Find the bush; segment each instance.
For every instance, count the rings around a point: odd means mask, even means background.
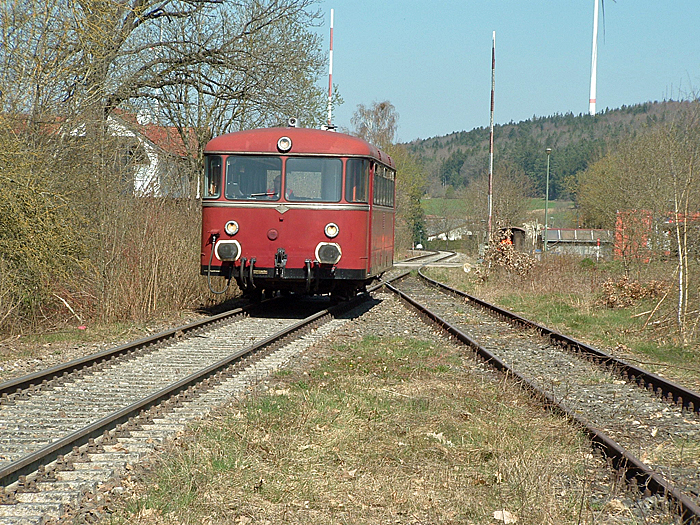
[[[0,117],[0,232],[0,334],[18,333],[30,328],[54,329],[68,323],[109,322],[147,318],[187,308],[197,307],[213,298],[199,274],[201,208],[197,199],[145,198],[133,195],[133,165],[123,159],[124,144],[105,137],[100,149],[83,137],[59,136],[55,133],[56,126],[30,131],[22,118],[11,122]]]
[[[644,299],[662,297],[668,292],[669,284],[662,281],[652,280],[644,284],[636,280],[630,280],[626,275],[618,280],[609,279],[602,283],[603,294],[600,300],[601,304],[609,308],[623,308],[632,306]]]

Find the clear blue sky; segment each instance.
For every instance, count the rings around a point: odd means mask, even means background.
[[[328,47],[330,10],[335,9],[333,82],[346,102],[334,110],[334,125],[350,128],[350,119],[358,104],[389,100],[399,113],[398,141],[437,136],[489,125],[492,32],[496,30],[496,73],[495,122],[499,124],[558,113],[588,113],[594,0],[491,0],[473,1],[321,0],[320,5],[326,17],[326,26],[319,29]],[[694,91],[700,93],[700,0],[605,0],[605,20],[600,12],[597,105],[598,111],[647,101],[686,98]]]

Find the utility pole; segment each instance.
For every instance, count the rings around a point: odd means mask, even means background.
[[[549,190],[549,184],[550,162],[550,156],[552,151],[551,147],[546,149],[547,159],[546,184],[545,212],[545,223],[543,245],[543,251],[546,255],[547,252],[548,232],[548,212]]]
[[[492,44],[492,76],[491,91],[490,114],[490,139],[488,183],[488,220],[487,227],[488,233],[487,244],[490,242],[492,233],[493,197],[493,158],[494,136],[494,107],[495,85],[495,31],[493,31]]]

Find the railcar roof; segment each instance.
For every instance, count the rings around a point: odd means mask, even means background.
[[[284,136],[289,137],[292,142],[292,149],[286,154],[355,155],[373,157],[394,168],[393,160],[387,154],[360,138],[341,133],[315,129],[283,127],[258,129],[229,133],[212,139],[205,148],[205,153],[273,153],[278,154],[277,143],[280,138]]]

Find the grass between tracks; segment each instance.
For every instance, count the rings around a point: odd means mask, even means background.
[[[347,340],[316,356],[308,368],[278,374],[267,391],[241,401],[177,440],[149,469],[133,478],[108,523],[256,524],[260,523],[349,524],[382,523],[481,524],[503,523],[540,524],[593,523],[592,512],[587,503],[591,461],[585,439],[562,420],[550,415],[507,382],[499,382],[469,371],[470,365],[452,345],[409,339],[368,337]]]

